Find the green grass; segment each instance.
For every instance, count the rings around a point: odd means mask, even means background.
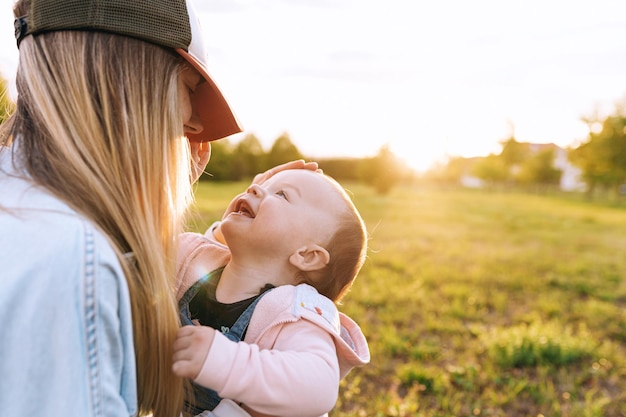
[[[397,188],[389,196],[380,196],[361,184],[347,184],[371,232],[369,258],[341,309],[359,322],[369,341],[373,361],[369,365],[352,371],[342,383],[339,402],[330,417],[363,416],[407,416],[422,417],[483,416],[608,417],[626,416],[626,209],[589,203],[578,199],[515,193],[409,187]],[[197,188],[198,214],[191,227],[202,231],[214,220],[218,219],[232,196],[245,189],[246,184],[201,184]]]

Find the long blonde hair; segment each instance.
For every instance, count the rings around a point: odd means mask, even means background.
[[[13,142],[14,153],[35,181],[48,189],[95,223],[109,238],[123,266],[130,291],[137,367],[139,414],[154,413],[155,417],[178,416],[182,407],[183,381],[171,372],[175,334],[179,326],[177,305],[173,291],[175,276],[175,238],[182,229],[191,197],[188,144],[185,138],[178,98],[178,75],[183,62],[167,49],[127,37],[97,32],[61,31],[26,37],[20,45],[20,61],[16,81],[18,93],[17,109],[2,135],[1,142]]]

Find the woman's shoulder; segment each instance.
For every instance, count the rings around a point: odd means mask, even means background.
[[[83,251],[86,244],[94,245],[111,255],[112,248],[107,238],[93,223],[57,197],[35,186],[24,188],[20,195],[13,195],[12,201],[3,198],[0,202],[2,222],[1,223],[2,233],[7,240],[6,245],[10,246],[23,244],[31,247],[31,256],[51,251],[63,253],[65,251]],[[6,191],[1,187],[0,191]]]
[[[66,232],[77,227],[82,227],[83,219],[68,203],[59,198],[46,188],[34,182],[31,178],[14,170],[0,170],[0,213],[2,217],[2,226],[35,231],[32,235],[35,239],[48,233],[57,233],[57,239],[62,240],[69,238],[71,234],[58,232],[65,230]],[[15,230],[16,235],[11,235],[10,239],[19,238],[19,230]],[[3,161],[2,168],[6,169],[6,161]],[[3,160],[7,157],[7,153],[3,153]],[[40,240],[42,244],[48,241]]]
[[[45,189],[33,183],[26,178],[2,176],[0,180],[0,245],[3,249],[0,253],[0,262],[13,266],[11,276],[18,277],[26,275],[36,276],[63,277],[57,284],[62,285],[73,276],[82,276],[91,268],[95,269],[102,267],[117,275],[121,273],[118,259],[108,239],[93,223],[77,212],[66,203]]]
[[[129,406],[133,406],[136,397],[135,386],[131,312],[128,289],[120,262],[109,240],[95,225],[52,194],[24,179],[1,177],[0,182],[0,258],[2,283],[0,287],[0,321],[11,324],[3,329],[14,343],[5,346],[3,354],[12,357],[16,363],[32,363],[35,356],[38,364],[38,375],[60,375],[70,369],[82,378],[71,378],[63,391],[69,395],[59,397],[58,405],[77,390],[95,387],[106,393],[120,392]],[[32,340],[54,340],[55,350],[44,349]],[[79,401],[75,407],[87,406]],[[122,380],[123,391],[119,389]],[[8,183],[16,187],[7,187]],[[22,391],[16,390],[18,396]]]

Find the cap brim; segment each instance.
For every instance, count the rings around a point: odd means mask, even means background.
[[[201,133],[197,134],[186,134],[189,140],[195,142],[207,142],[221,139],[243,131],[237,119],[226,100],[217,86],[208,73],[207,69],[194,56],[180,48],[175,50],[200,73],[206,82],[199,85],[195,92],[194,107],[198,114],[203,124],[203,129]]]

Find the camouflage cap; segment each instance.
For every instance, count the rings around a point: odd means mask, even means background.
[[[128,36],[173,49],[198,70],[205,80],[195,91],[196,108],[203,123],[203,131],[197,135],[188,134],[189,139],[196,142],[203,142],[216,140],[242,131],[241,127],[227,102],[208,72],[206,50],[199,20],[190,0],[31,0],[28,15],[15,19],[15,34],[18,46],[23,38],[28,35],[63,30],[86,30],[101,31]]]

